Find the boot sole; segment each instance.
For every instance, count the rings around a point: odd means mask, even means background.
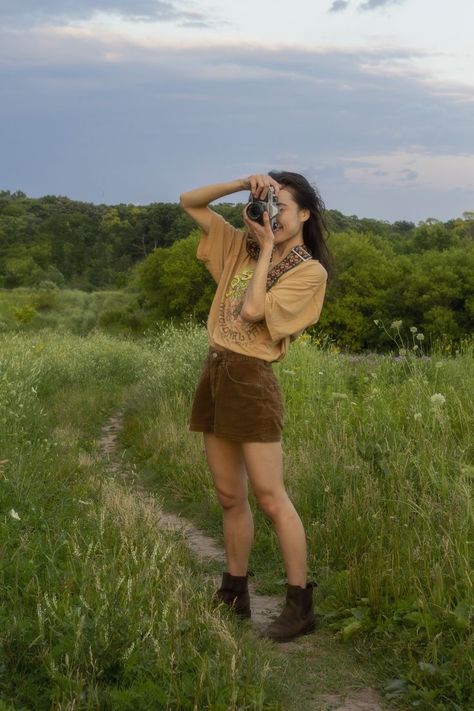
[[[264,631],[261,635],[263,638],[279,643],[283,643],[288,642],[303,636],[310,634],[316,630],[316,624],[314,621],[309,627],[302,631],[294,634],[290,636],[281,637],[266,635]]]

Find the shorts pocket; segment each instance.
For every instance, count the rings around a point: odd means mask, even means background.
[[[263,388],[263,383],[261,369],[261,365],[252,363],[248,361],[229,361],[224,363],[225,370],[228,378],[230,381],[237,385],[252,388]]]
[[[271,393],[276,391],[280,392],[280,387],[279,382],[271,366],[267,367],[263,366],[262,381],[266,387]]]

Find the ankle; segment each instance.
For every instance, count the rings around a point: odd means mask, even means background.
[[[248,572],[242,572],[242,569],[229,568],[226,572],[228,576],[232,577],[234,579],[244,580],[248,578]]]

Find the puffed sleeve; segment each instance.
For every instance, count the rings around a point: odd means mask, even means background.
[[[227,222],[222,216],[213,211],[209,232],[201,231],[200,239],[198,246],[196,255],[198,259],[204,263],[214,279],[218,283],[223,271],[224,264],[235,252],[239,250],[244,239],[244,233]]]
[[[311,260],[297,268],[286,273],[279,280],[266,294],[265,303],[265,321],[272,340],[275,342],[298,333],[318,321],[323,305],[327,279],[327,273],[324,267],[316,260]]]

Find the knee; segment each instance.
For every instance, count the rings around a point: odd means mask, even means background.
[[[289,502],[287,495],[276,495],[272,493],[265,493],[267,494],[257,495],[257,502],[259,507],[263,512],[266,515],[273,520],[277,519],[287,509]]]
[[[217,491],[217,495],[218,501],[220,505],[224,510],[228,510],[241,508],[245,508],[248,504],[248,499],[246,495],[240,494],[228,493],[220,491]]]

